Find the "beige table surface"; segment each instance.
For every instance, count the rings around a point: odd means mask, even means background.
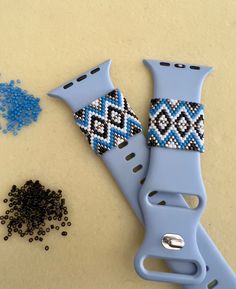
[[[181,288],[173,285],[148,282],[139,278],[134,271],[133,258],[143,238],[143,231],[113,180],[102,163],[91,151],[79,130],[74,124],[70,110],[61,102],[47,97],[47,92],[60,84],[109,58],[113,60],[111,74],[115,85],[121,88],[146,128],[147,124],[147,112],[152,94],[152,81],[149,73],[142,63],[142,58],[148,58],[208,65],[215,67],[214,73],[208,77],[203,90],[203,102],[206,106],[206,152],[202,157],[202,170],[208,194],[208,206],[201,221],[231,266],[236,270],[236,257],[235,242],[236,234],[235,217],[236,199],[235,195],[236,179],[235,175],[236,163],[235,105],[236,45],[236,2],[216,0],[197,1],[193,0],[127,1],[89,0],[85,1],[73,0],[0,0],[0,65],[1,81],[8,81],[12,79],[21,79],[23,88],[40,97],[43,111],[38,122],[25,130],[17,137],[0,134],[0,199],[4,197],[13,183],[20,185],[27,179],[39,179],[47,186],[53,188],[62,188],[66,197],[73,224],[66,239],[54,234],[48,237],[50,252],[45,252],[40,244],[28,244],[25,240],[15,237],[8,242],[0,241],[0,289],[121,289]],[[4,235],[4,229],[0,227],[0,236]]]

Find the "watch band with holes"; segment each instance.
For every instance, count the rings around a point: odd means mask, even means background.
[[[139,197],[141,210],[143,214],[146,232],[144,242],[135,259],[135,266],[138,273],[146,279],[166,281],[168,276],[170,281],[178,283],[185,282],[184,288],[196,288],[200,289],[209,288],[236,288],[236,280],[234,274],[199,223],[197,227],[193,226],[192,218],[196,218],[196,210],[191,209],[186,210],[187,206],[182,194],[190,193],[199,197],[199,204],[197,210],[202,209],[204,198],[204,188],[201,176],[199,152],[203,151],[203,108],[200,103],[201,89],[204,79],[211,69],[207,67],[193,66],[183,64],[165,63],[151,60],[145,62],[152,71],[154,82],[154,99],[151,106],[149,125],[148,141],[151,146],[149,166],[145,182],[141,189]],[[166,275],[169,273],[150,272],[145,269],[143,263],[145,258],[149,256],[168,259],[168,263],[174,272],[179,274]],[[200,277],[194,284],[189,280],[196,276],[197,270],[192,271],[186,270],[190,263],[191,255],[199,250],[205,262],[206,276],[199,284]],[[175,261],[181,259],[187,261],[185,270]],[[156,220],[166,220],[163,224]],[[180,251],[175,251],[177,246]]]
[[[199,249],[196,236],[198,224],[206,202],[205,190],[201,176],[200,161],[200,154],[203,150],[203,131],[200,138],[199,125],[203,118],[203,107],[200,103],[200,90],[205,76],[209,73],[210,69],[206,67],[202,67],[197,71],[186,68],[177,68],[173,64],[169,67],[161,66],[157,61],[146,61],[153,73],[153,77],[159,81],[158,92],[158,98],[152,98],[149,114],[148,142],[151,148],[149,168],[146,176],[147,180],[141,189],[139,198],[145,224],[145,238],[135,258],[135,267],[138,274],[142,277],[149,280],[185,284],[200,284],[206,277],[206,265]],[[185,264],[193,264],[196,269],[192,274],[169,272],[150,271],[145,268],[144,262],[149,256],[166,261],[167,260],[179,261]],[[151,203],[150,192],[166,192],[175,200],[175,195],[194,196],[199,199],[199,204],[195,209],[166,204],[165,206]],[[190,86],[191,101],[184,89],[188,78],[188,90]],[[176,76],[178,80],[178,87],[175,86]],[[155,220],[166,220],[161,224]],[[199,94],[194,93],[197,89]]]
[[[141,186],[144,182],[149,162],[149,150],[146,144],[146,140],[142,133],[139,133],[130,138],[126,143],[117,148],[113,148],[102,155],[101,157],[108,169],[112,174],[124,195],[141,223],[143,223],[143,219],[139,204],[138,196]],[[86,72],[80,76],[49,92],[49,95],[59,98],[66,102],[71,108],[74,113],[80,109],[88,105],[99,97],[108,93],[114,89],[114,87],[110,79],[109,73],[109,69],[111,61],[108,61]],[[201,225],[199,225],[197,234],[198,246],[204,257],[209,268],[207,272],[206,278],[201,285],[184,285],[183,287],[187,289],[199,289],[212,288],[207,285],[217,280],[218,284],[216,289],[235,288],[235,278],[231,270]],[[168,264],[174,271],[179,272],[191,273],[194,268],[190,265],[184,266],[178,262],[169,262]],[[157,194],[152,197],[153,202],[172,202],[173,198],[168,199],[168,194]],[[175,199],[176,205],[187,206],[186,202],[178,194]],[[134,173],[133,169],[143,167]]]
[[[138,201],[138,193],[144,180],[148,164],[149,151],[146,144],[146,140],[141,131],[141,126],[132,110],[129,106],[119,90],[115,90],[110,78],[109,72],[111,61],[109,60],[84,73],[78,77],[49,92],[49,95],[56,97],[64,101],[72,110],[77,123],[89,141],[92,148],[102,159],[113,176],[128,202],[141,222],[142,222],[142,215]],[[112,111],[117,110],[121,111],[121,117],[126,119],[124,129],[112,124],[110,119],[108,121],[108,106],[111,102],[113,110],[110,110],[110,118]],[[100,135],[98,135],[104,132],[100,126],[105,120],[107,123],[107,139]],[[93,133],[95,121],[100,132],[95,134]],[[96,115],[99,115],[99,121],[96,120]],[[94,115],[95,119],[91,120]]]

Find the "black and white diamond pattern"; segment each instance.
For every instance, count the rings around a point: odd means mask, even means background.
[[[204,122],[203,105],[198,103],[168,99],[152,99],[149,117],[148,144],[151,146],[157,146],[169,148],[191,150],[203,152],[204,150]]]
[[[78,111],[74,114],[76,121],[80,128],[87,138],[92,148],[96,153],[101,155],[114,147],[117,147],[121,143],[128,140],[132,136],[141,132],[142,131],[142,127],[137,117],[119,90],[115,89],[109,93],[95,100],[89,105]]]

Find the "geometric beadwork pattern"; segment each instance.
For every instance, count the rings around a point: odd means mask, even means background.
[[[90,145],[95,152],[97,154],[101,155],[114,147],[116,147],[123,142],[128,140],[132,136],[141,132],[142,131],[142,127],[137,117],[123,96],[120,90],[116,89],[97,99],[87,106],[81,109],[74,114],[75,119],[81,130],[85,135]]]
[[[156,146],[177,149],[190,150],[204,152],[204,107],[202,104],[178,100],[158,98],[158,99],[151,99],[151,107],[149,113],[148,146]]]

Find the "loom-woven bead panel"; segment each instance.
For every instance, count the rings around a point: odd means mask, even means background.
[[[203,152],[204,150],[204,108],[202,104],[178,100],[168,99],[151,99],[151,107],[149,113],[148,145],[170,148],[196,151]]]
[[[87,106],[81,109],[74,114],[77,123],[84,134],[95,153],[101,155],[114,147],[117,147],[121,143],[128,140],[129,138],[142,131],[142,126],[134,112],[129,105],[119,89],[115,89],[109,93],[97,99]]]

